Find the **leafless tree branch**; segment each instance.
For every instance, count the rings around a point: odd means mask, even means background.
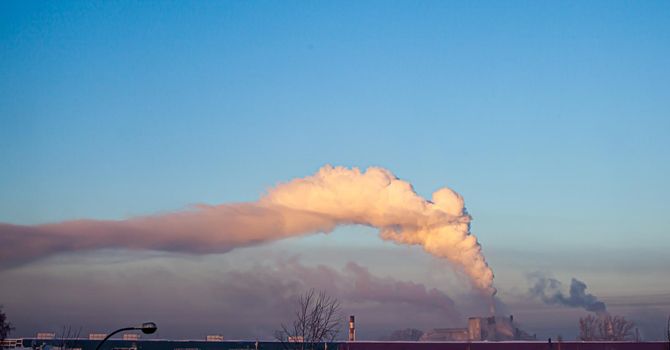
[[[584,318],[580,318],[579,323],[580,332],[579,339],[583,341],[623,341],[633,339],[633,331],[635,324],[631,321],[626,320],[624,317],[618,316],[604,315],[597,317],[590,315]]]
[[[0,305],[0,341],[5,339],[14,328],[13,328],[12,324],[7,321],[7,319],[6,315],[2,310],[2,305]]]
[[[57,341],[54,345],[61,350],[67,350],[72,349],[72,340],[75,340],[79,338],[82,330],[82,328],[75,329],[71,326],[63,326]]]
[[[324,348],[323,342],[333,341],[339,332],[340,324],[340,304],[338,300],[329,296],[324,292],[317,292],[313,289],[311,289],[298,297],[296,310],[293,323],[289,326],[282,324],[281,329],[275,332],[275,338],[280,341],[284,349],[303,350],[313,350]]]

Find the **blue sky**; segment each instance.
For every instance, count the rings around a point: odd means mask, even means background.
[[[3,1],[0,8],[0,223],[33,224],[80,218],[120,218],[177,209],[193,203],[218,203],[254,200],[278,182],[309,175],[324,164],[365,167],[380,165],[411,182],[424,197],[445,184],[463,195],[474,220],[473,227],[502,285],[514,286],[523,269],[547,269],[566,276],[590,276],[594,290],[615,295],[618,286],[633,294],[669,292],[670,285],[659,280],[668,261],[670,220],[668,216],[670,127],[670,2],[374,2],[51,2]],[[343,244],[388,247],[372,235],[361,237],[344,233],[336,238]],[[323,244],[317,238],[299,244]]]

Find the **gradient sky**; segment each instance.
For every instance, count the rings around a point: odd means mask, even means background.
[[[526,290],[525,274],[539,269],[568,282],[573,275],[588,283],[590,292],[623,304],[620,312],[653,329],[653,321],[670,312],[669,239],[670,156],[670,3],[662,1],[628,2],[361,2],[84,2],[2,1],[0,9],[0,223],[35,224],[82,218],[117,219],[178,209],[191,204],[253,201],[277,183],[310,174],[325,164],[363,167],[381,165],[412,184],[423,197],[446,185],[462,194],[474,221],[472,226],[496,275],[496,285],[511,301]],[[129,266],[146,270],[157,264],[171,272],[205,270],[212,279],[222,259],[231,268],[241,268],[262,254],[299,254],[303,265],[324,264],[338,269],[353,260],[377,274],[401,277],[445,289],[459,288],[458,280],[442,281],[443,265],[419,250],[382,242],[371,229],[344,227],[334,233],[246,249],[237,257],[205,257],[193,264],[171,256],[133,256]],[[125,267],[97,269],[80,263],[126,255],[108,251],[69,259],[63,257],[0,273],[0,277],[59,276],[68,279],[96,272],[121,285],[139,277],[119,275]],[[22,335],[32,334],[34,327],[52,327],[57,322],[21,315],[21,307],[30,304],[57,315],[57,306],[38,300],[45,295],[24,296],[22,287],[0,287],[0,299]],[[526,326],[539,334],[574,333],[575,314],[555,324]],[[525,314],[530,321],[541,305]],[[71,316],[84,323],[90,315]],[[651,304],[635,310],[626,305]]]

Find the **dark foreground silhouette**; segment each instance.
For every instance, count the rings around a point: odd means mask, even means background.
[[[394,342],[361,341],[357,342],[332,342],[327,344],[327,348],[322,343],[315,349],[342,350],[670,350],[670,345],[666,342],[577,342],[573,341],[563,342],[534,341],[530,342]],[[142,340],[137,341],[115,340],[110,340],[103,345],[102,350],[236,350],[249,349],[280,350],[284,349],[281,343],[260,341],[226,341],[214,342],[198,341]],[[20,347],[45,350],[94,350],[100,341],[84,339],[67,339],[43,340],[31,338],[24,338],[16,345]]]

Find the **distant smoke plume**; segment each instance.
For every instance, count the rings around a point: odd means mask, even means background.
[[[442,188],[434,193],[431,202],[418,196],[408,182],[400,180],[387,169],[372,167],[363,172],[356,168],[324,166],[316,174],[276,186],[256,202],[215,205],[200,205],[189,210],[167,214],[132,218],[118,221],[81,220],[34,226],[0,224],[0,264],[6,266],[62,252],[110,248],[156,250],[201,254],[208,253],[223,253],[238,247],[318,232],[330,232],[339,225],[360,224],[378,228],[382,238],[397,243],[422,246],[430,254],[447,259],[466,272],[476,287],[490,294],[494,293],[492,271],[487,264],[476,238],[468,232],[471,218],[464,207],[463,197],[448,188]]]
[[[415,310],[425,312],[436,311],[450,320],[456,320],[460,318],[453,301],[446,293],[434,288],[429,288],[420,283],[398,280],[391,277],[379,277],[374,275],[366,268],[354,262],[348,262],[341,271],[322,265],[311,267],[303,265],[296,259],[278,263],[274,269],[273,274],[285,274],[285,279],[299,280],[304,285],[304,289],[311,287],[326,291],[340,299],[349,303],[366,303],[371,302],[388,305],[406,305],[411,307]]]
[[[294,257],[288,258],[258,257],[251,266],[240,267],[239,261],[248,259],[244,253],[229,258],[212,258],[223,264],[219,267],[209,265],[202,271],[197,260],[184,259],[184,264],[172,264],[168,269],[150,258],[119,262],[117,266],[93,263],[86,266],[70,266],[66,271],[55,266],[47,266],[34,269],[0,271],[1,280],[11,280],[0,288],[0,300],[15,300],[8,304],[18,331],[17,336],[31,336],[33,330],[59,329],[62,324],[72,323],[84,325],[86,333],[108,329],[131,319],[150,319],[160,324],[162,334],[169,334],[173,337],[191,338],[223,331],[227,339],[272,339],[276,328],[295,312],[295,297],[311,288],[324,291],[341,302],[344,315],[355,314],[365,323],[357,335],[364,339],[371,339],[388,334],[389,330],[407,327],[427,328],[435,325],[456,326],[463,322],[462,316],[456,308],[456,303],[444,292],[417,282],[379,275],[354,262],[336,267],[307,264]]]
[[[594,312],[598,314],[603,314],[607,312],[605,303],[599,300],[596,296],[586,293],[587,287],[585,283],[573,277],[569,289],[569,294],[565,295],[562,290],[562,283],[555,279],[546,277],[539,274],[535,274],[530,277],[535,281],[529,291],[532,296],[539,298],[544,302],[548,304],[583,308],[588,311]]]

